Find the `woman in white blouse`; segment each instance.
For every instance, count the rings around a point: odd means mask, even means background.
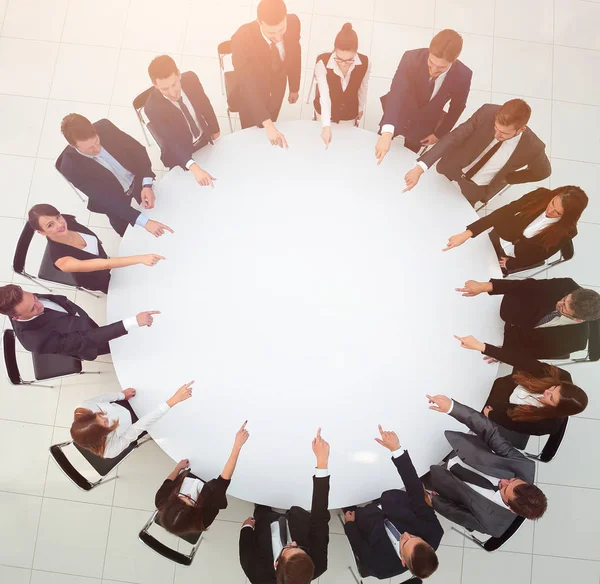
[[[588,202],[588,197],[582,189],[576,186],[564,186],[553,189],[539,188],[481,218],[468,226],[464,232],[450,237],[445,251],[461,245],[466,241],[493,227],[490,237],[498,255],[500,266],[504,272],[531,267],[544,261],[559,251],[569,239],[573,239],[577,233],[577,223]]]
[[[314,110],[320,117],[322,125],[322,138],[327,148],[331,140],[331,122],[339,123],[348,122],[356,126],[363,115],[366,103],[370,66],[368,58],[363,54],[358,54],[358,38],[350,23],[345,23],[337,35],[334,42],[334,51],[322,54],[317,57],[314,74],[317,84],[314,102]]]
[[[114,458],[122,452],[145,431],[161,418],[175,405],[191,397],[193,380],[178,389],[172,397],[134,423],[129,410],[116,402],[123,400],[129,400],[136,395],[136,390],[131,388],[125,390],[121,393],[104,395],[88,400],[79,406],[74,413],[74,420],[71,427],[71,435],[75,443],[79,446],[86,449],[103,458]]]
[[[47,238],[50,255],[56,268],[64,272],[71,272],[77,285],[90,290],[95,290],[107,293],[110,279],[110,269],[119,268],[139,264],[152,266],[165,257],[154,254],[148,254],[115,258],[109,258],[96,234],[76,221],[75,217],[70,215],[62,215],[54,206],[47,204],[38,204],[31,208],[28,214],[28,221],[31,227],[39,233]]]

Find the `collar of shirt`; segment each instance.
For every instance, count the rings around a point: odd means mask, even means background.
[[[92,159],[96,159],[106,152],[103,146],[101,146],[101,149],[99,154],[94,156],[95,155],[89,155],[82,152],[75,148],[78,153],[85,157]]]
[[[449,68],[435,78],[435,82],[436,86],[438,86],[442,84],[445,78],[452,67],[452,63]]]
[[[260,31],[262,36],[269,46],[273,43],[263,32],[259,24]],[[281,50],[284,46],[283,40],[277,43],[274,43],[280,50],[280,54],[281,54]]]
[[[63,313],[68,314],[68,313],[63,307],[56,303],[50,300],[43,298],[38,298],[40,302],[44,307],[44,309],[54,310],[54,311]],[[43,314],[45,310],[38,315],[36,315],[29,319],[19,319],[20,322],[28,322],[33,320],[37,318]]]
[[[357,52],[354,59],[347,72],[345,77],[340,68],[339,65],[335,59],[335,50],[331,55],[326,65],[326,69],[330,69],[340,77],[342,78],[349,77],[354,68],[358,65],[363,64]]]
[[[579,324],[578,322],[570,318],[562,315],[556,317],[550,321],[544,324],[537,326],[533,328],[544,328],[558,326],[563,326],[568,325]]]

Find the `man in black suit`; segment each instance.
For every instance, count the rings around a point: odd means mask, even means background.
[[[472,71],[458,59],[463,45],[462,37],[455,31],[447,29],[438,33],[432,40],[429,47],[407,51],[403,55],[393,79],[389,93],[381,98],[384,113],[380,123],[381,135],[376,146],[376,156],[380,164],[390,148],[392,139],[399,135],[404,137],[404,145],[416,153],[422,146],[435,144],[453,128],[465,107],[470,89]],[[444,106],[450,101],[448,113],[444,113]]]
[[[328,509],[329,483],[328,461],[330,446],[321,436],[320,427],[312,443],[312,448],[317,460],[315,473],[313,477],[313,491],[311,512],[295,506],[283,515],[273,511],[270,507],[259,505],[255,507],[254,517],[249,517],[243,524],[240,532],[239,547],[240,563],[251,584],[306,584],[322,575],[327,570],[327,555],[329,539],[329,523],[330,515]]]
[[[345,510],[345,524],[344,529],[355,555],[362,566],[373,576],[380,579],[387,579],[409,570],[420,579],[428,578],[438,568],[438,560],[435,551],[438,547],[444,533],[434,511],[426,500],[423,486],[414,467],[408,452],[401,448],[399,440],[395,432],[383,431],[379,425],[380,439],[376,438],[377,442],[392,451],[392,460],[400,475],[406,490],[389,490],[384,492],[379,500],[359,508]]]
[[[545,153],[545,145],[527,126],[531,113],[529,105],[521,99],[512,99],[501,106],[493,104],[483,105],[465,122],[449,133],[418,159],[416,166],[405,175],[406,191],[411,189],[418,183],[420,176],[438,160],[437,171],[458,184],[462,193],[473,206],[478,201],[486,202],[506,185],[539,181],[551,175],[551,165]]]
[[[127,334],[132,329],[144,326],[151,326],[153,322],[153,315],[159,311],[150,311],[142,312],[133,317],[100,327],[94,322],[84,310],[61,295],[37,295],[24,290],[19,286],[10,284],[0,287],[0,313],[8,316],[17,337],[25,349],[33,353],[66,355],[82,360],[95,360],[97,356],[110,353],[109,341]]]
[[[200,185],[214,187],[213,183],[214,177],[200,167],[192,158],[193,153],[220,137],[220,128],[213,108],[196,74],[191,71],[181,74],[172,58],[166,54],[154,58],[147,69],[154,88],[147,99],[144,109],[149,121],[149,126],[161,149],[161,159],[164,165],[169,168],[177,166],[190,171]]]
[[[588,322],[600,318],[600,294],[593,290],[583,288],[570,278],[537,279],[530,278],[521,280],[492,279],[488,282],[467,281],[463,288],[456,288],[463,296],[472,297],[484,292],[493,295],[504,294],[499,315],[505,322],[505,347],[512,349],[524,349],[532,356],[538,359],[561,357],[585,348],[589,333]]]
[[[78,114],[69,114],[62,120],[61,131],[69,144],[57,160],[57,168],[69,182],[88,196],[88,209],[95,212],[106,214],[115,231],[122,237],[128,225],[139,225],[157,237],[162,236],[165,230],[173,232],[168,226],[149,218],[131,206],[133,198],[146,209],[152,209],[156,201],[152,186],[155,175],[152,170],[151,163],[145,148],[136,140],[120,130],[107,119],[102,119],[93,124],[86,118]]]
[[[285,137],[275,127],[287,85],[289,83],[289,102],[293,104],[298,101],[301,69],[300,20],[296,15],[288,14],[283,0],[261,0],[257,9],[257,21],[242,25],[232,37],[232,57],[235,74],[236,86],[232,100],[236,102],[239,111],[242,128],[256,126],[265,128],[267,136],[271,144],[287,148]]]

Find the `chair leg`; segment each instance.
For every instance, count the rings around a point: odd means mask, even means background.
[[[230,131],[232,134],[233,132],[233,126],[231,117],[229,108],[227,108],[227,115],[229,123]]]
[[[103,477],[97,481],[93,483],[91,483],[92,485],[92,489],[99,485],[108,483],[117,479],[118,479],[118,475],[114,474],[116,475],[110,478],[111,479],[106,479]]]
[[[100,371],[82,371],[78,374],[80,375],[89,374],[101,374],[104,372]]]
[[[452,530],[460,534],[467,539],[469,539],[480,547],[483,547],[484,543],[485,542],[483,542],[477,538],[458,529],[452,526],[451,529]]]
[[[96,298],[100,298],[102,296],[96,293],[81,287],[77,287],[77,290],[84,292]]]
[[[348,565],[348,569],[353,578],[356,583],[357,584],[362,584],[362,580],[356,575],[352,567]]]
[[[140,113],[136,109],[136,113],[145,139],[148,147],[152,146],[151,145],[143,120]]]
[[[49,292],[53,292],[54,291],[50,288],[41,283],[38,278],[32,276],[25,272],[20,272],[20,275],[30,280],[36,284],[43,288]]]
[[[224,75],[224,69],[223,58],[220,54],[219,57],[219,75],[222,95],[225,96]]]
[[[309,104],[312,93],[315,77],[314,73],[311,79],[311,82],[307,96],[306,104]]]
[[[50,388],[54,388],[56,386],[50,385],[46,385],[31,381],[27,381],[21,380],[21,385],[33,386],[38,387]]]

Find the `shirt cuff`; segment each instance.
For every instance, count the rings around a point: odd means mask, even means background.
[[[388,124],[384,124],[381,130],[382,134],[388,132],[392,133],[392,137],[394,134],[395,129],[394,125]]]
[[[119,400],[116,401],[122,401],[126,400],[126,397],[124,393],[125,392],[121,392],[117,395],[119,395]]]
[[[147,223],[150,219],[142,213],[140,213],[136,219],[136,220],[135,224],[141,227],[145,227]]]
[[[189,170],[192,165],[196,163],[195,162],[193,159],[190,159],[185,165],[188,170]]]
[[[130,317],[122,320],[125,329],[126,329],[127,332],[135,328],[139,328],[139,325],[137,321],[137,317],[135,315],[134,317]]]
[[[253,529],[254,531],[254,527],[250,524],[246,524],[242,526],[242,529],[248,527]]]
[[[327,119],[322,116],[321,117],[322,127],[327,127],[331,126],[331,120],[329,119]]]
[[[427,171],[428,170],[428,166],[422,161],[418,161],[416,164],[416,166],[420,166],[423,170],[423,171]]]
[[[145,177],[142,182],[142,187],[146,187],[147,186],[152,187],[153,182],[153,178],[151,177]]]
[[[451,398],[451,405],[449,409],[446,413],[449,414],[453,411],[454,402]]]
[[[315,469],[314,476],[318,478],[322,478],[330,476],[329,475],[329,470],[327,469]]]
[[[404,450],[401,446],[400,448],[392,452],[392,458],[397,458],[401,456],[405,453],[405,448]]]

